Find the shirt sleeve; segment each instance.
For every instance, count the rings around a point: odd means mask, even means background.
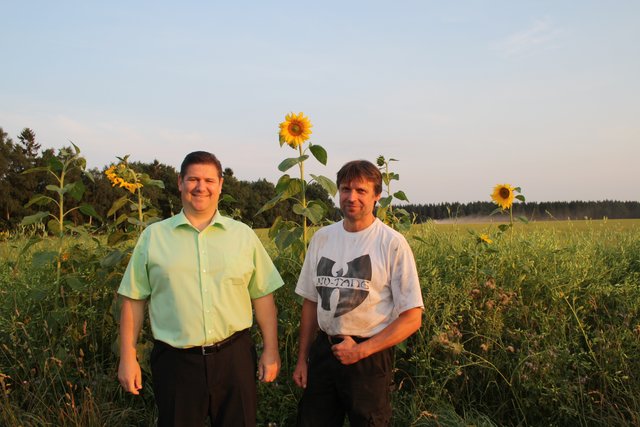
[[[253,253],[254,271],[248,286],[250,298],[254,299],[262,297],[271,293],[282,286],[284,282],[268,254],[264,247],[255,233],[251,230],[254,248]]]
[[[147,228],[142,233],[134,249],[124,274],[117,293],[129,298],[138,300],[147,299],[151,293],[151,288],[148,273],[147,263],[148,257],[149,228]]]
[[[417,269],[414,257],[411,249],[405,238],[401,237],[395,242],[393,251],[393,259],[391,267],[391,287],[395,308],[398,314],[410,309],[420,307],[424,307]]]

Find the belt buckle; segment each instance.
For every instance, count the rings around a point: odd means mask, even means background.
[[[201,346],[202,354],[204,356],[214,353],[217,348],[217,345],[215,344],[207,346]]]

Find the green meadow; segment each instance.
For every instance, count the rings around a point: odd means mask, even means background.
[[[470,224],[455,220],[445,224],[432,222],[414,226],[405,234],[414,251],[426,303],[421,330],[396,349],[393,423],[397,426],[619,426],[640,425],[640,220],[562,221],[532,222],[501,231],[498,223]],[[61,280],[57,281],[57,239],[32,240],[33,229],[27,228],[0,236],[0,426],[153,426],[156,420],[147,360],[151,344],[148,325],[142,335],[139,349],[145,372],[142,396],[125,395],[117,381],[117,290],[133,241],[109,245],[105,236],[81,235],[65,240],[60,266]],[[263,426],[293,426],[299,391],[290,379],[295,361],[300,300],[293,293],[300,262],[280,259],[278,266],[287,284],[275,294],[279,306],[280,348],[283,366],[277,383],[260,385],[258,422]],[[271,252],[276,253],[264,230],[256,230]]]

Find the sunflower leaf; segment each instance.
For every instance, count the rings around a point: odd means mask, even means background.
[[[306,160],[310,156],[306,155],[304,155],[297,158],[288,158],[284,160],[278,165],[278,169],[282,172],[286,171],[292,167]]]
[[[337,187],[334,181],[324,176],[319,176],[312,174],[309,175],[331,195],[331,196],[335,196],[337,192]]]
[[[322,203],[318,201],[311,201],[307,207],[307,213],[304,215],[315,225],[322,221],[323,218],[327,211],[326,206]]]
[[[277,195],[262,206],[255,215],[256,216],[267,210],[268,210],[274,207],[282,197],[283,193],[282,193],[277,194]]]
[[[49,215],[49,213],[40,211],[35,214],[27,216],[24,217],[21,222],[20,225],[29,225],[40,222]]]
[[[405,201],[409,201],[407,197],[403,191],[398,191],[394,193],[393,196],[397,199]]]
[[[310,145],[309,148],[314,157],[322,164],[325,165],[327,164],[327,153],[325,149],[319,145]]]
[[[125,195],[113,202],[113,203],[110,209],[107,214],[108,218],[109,217],[113,215],[128,202],[128,196]]]
[[[504,210],[500,207],[496,208],[490,213],[490,216],[494,215],[503,211]]]
[[[102,221],[102,219],[99,214],[95,211],[94,207],[88,204],[82,204],[79,208],[80,211],[84,214]]]
[[[389,206],[390,205],[393,198],[392,196],[386,196],[388,197],[381,198],[379,201],[379,203],[380,207],[385,208]]]
[[[517,219],[522,222],[526,224],[530,223],[529,222],[529,221],[526,217],[522,216],[518,216]]]
[[[40,206],[49,204],[53,201],[54,201],[51,197],[44,195],[37,195],[33,197],[29,200],[29,202],[23,207],[28,207],[34,204],[36,204]]]
[[[84,193],[86,188],[82,181],[77,181],[73,183],[68,185],[65,185],[64,190],[64,191],[68,192],[71,197],[75,200],[80,201]]]
[[[525,202],[525,197],[523,195],[519,194],[520,195],[517,195],[514,197],[522,202]]]

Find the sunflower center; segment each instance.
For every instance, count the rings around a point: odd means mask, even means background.
[[[510,194],[510,190],[508,188],[504,187],[502,187],[499,192],[500,197],[504,199],[505,199],[509,198]]]
[[[303,129],[301,125],[298,123],[294,122],[289,125],[289,133],[293,136],[299,136],[303,133]]]

